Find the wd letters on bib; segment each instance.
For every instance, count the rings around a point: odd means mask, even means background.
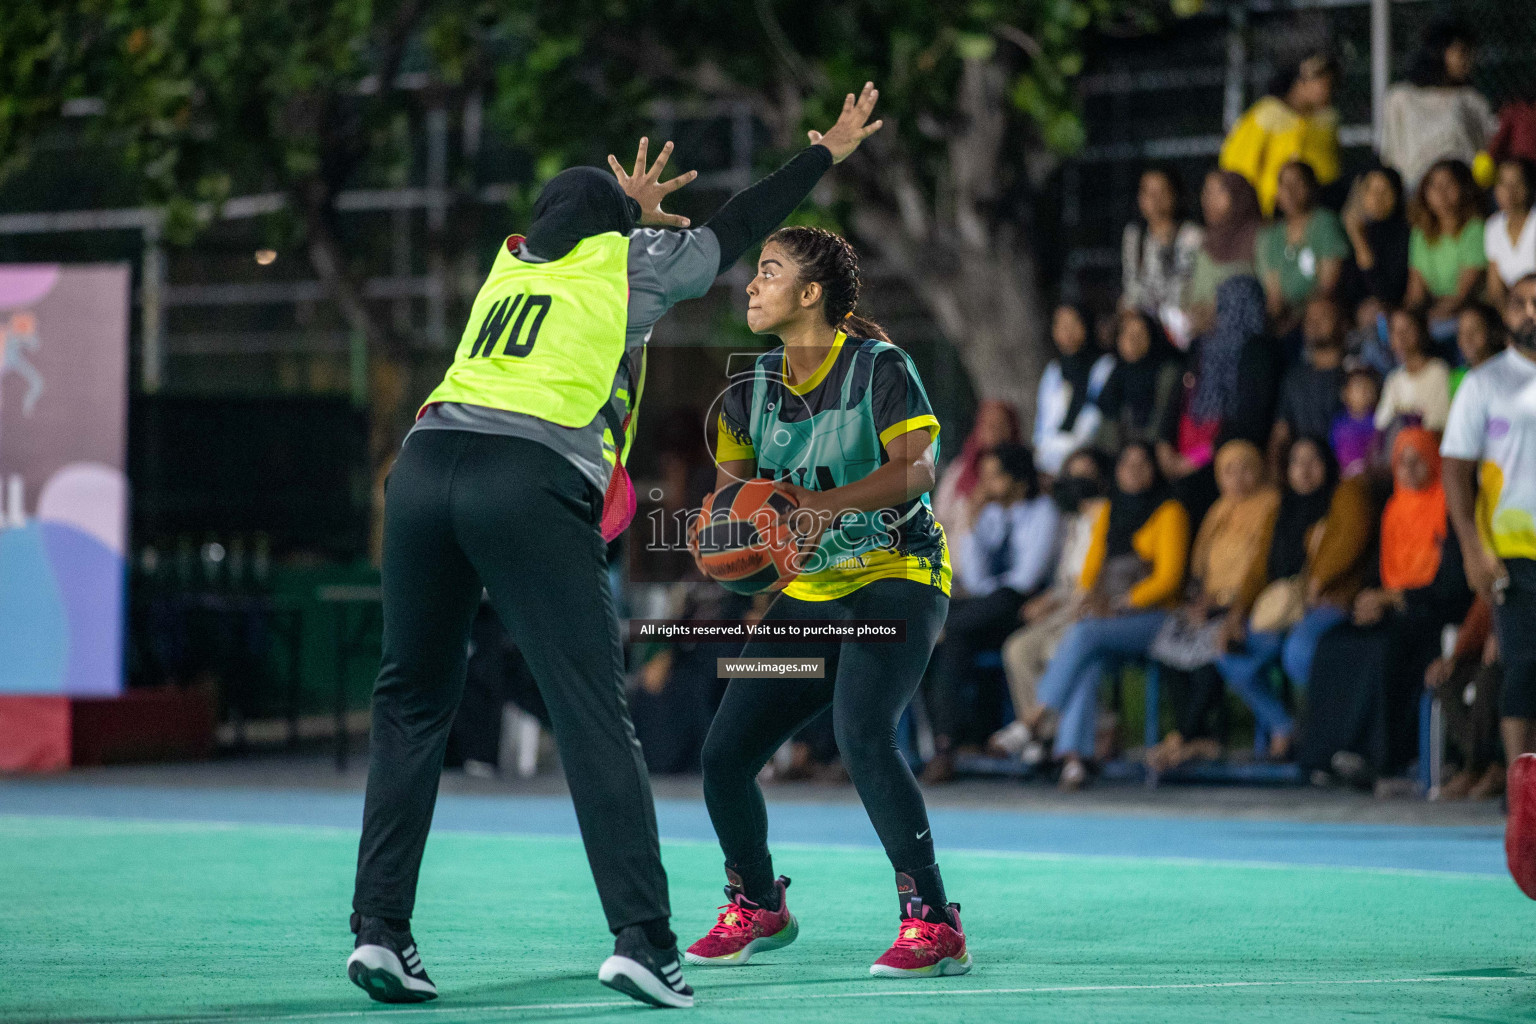
[[[573,168],[554,178],[541,194],[528,236],[510,236],[500,250],[474,303],[452,365],[419,414],[415,430],[449,429],[529,438],[565,456],[604,496],[601,529],[604,540],[613,540],[630,524],[637,503],[625,466],[644,380],[645,346],[655,321],[677,300],[704,294],[718,270],[719,251],[712,233],[635,229],[637,213],[610,176],[595,168]]]

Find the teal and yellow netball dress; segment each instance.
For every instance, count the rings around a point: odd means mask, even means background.
[[[782,347],[759,357],[751,370],[731,380],[718,422],[718,461],[755,460],[758,476],[784,480],[822,492],[863,478],[890,460],[884,448],[894,437],[923,428],[932,436],[937,462],[939,424],[909,355],[889,342],[848,337],[840,330],[819,368],[801,384],[787,383]],[[846,515],[824,535],[817,557],[823,567],[798,577],[783,593],[804,602],[839,599],[878,579],[903,579],[924,583],[949,594],[951,575],[944,532],[933,514],[927,493],[892,508]]]

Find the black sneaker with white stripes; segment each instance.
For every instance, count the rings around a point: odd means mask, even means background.
[[[633,925],[622,929],[616,938],[614,954],[601,965],[599,976],[601,983],[640,1001],[659,1007],[685,1008],[694,1006],[693,990],[683,981],[680,958],[675,943],[670,948],[662,949],[652,945],[640,925]]]
[[[354,950],[347,962],[347,976],[374,1000],[387,1003],[413,1003],[436,999],[437,989],[426,973],[408,926],[397,928],[384,919],[353,913],[350,926],[357,937]]]

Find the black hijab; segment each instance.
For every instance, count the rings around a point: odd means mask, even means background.
[[[1085,331],[1084,342],[1076,353],[1069,355],[1058,352],[1058,361],[1064,382],[1071,388],[1071,399],[1059,427],[1060,431],[1071,432],[1074,428],[1078,417],[1087,402],[1092,370],[1100,355],[1097,346],[1094,320],[1086,308],[1079,305],[1069,305],[1080,319]]]
[[[586,238],[609,232],[627,235],[634,230],[640,215],[638,202],[626,195],[613,175],[594,167],[569,168],[556,175],[542,189],[533,208],[533,222],[526,235],[526,243],[532,254],[546,260],[559,260]]]
[[[1287,478],[1273,535],[1267,566],[1269,580],[1279,580],[1296,576],[1304,570],[1307,558],[1307,537],[1313,527],[1327,516],[1339,477],[1339,467],[1328,443],[1317,437],[1303,436],[1292,441],[1282,465],[1287,467]],[[1290,488],[1288,481],[1288,467],[1291,454],[1300,443],[1312,444],[1324,462],[1326,474],[1324,484],[1310,495],[1301,495]]]
[[[1146,355],[1134,363],[1118,361],[1100,396],[1099,407],[1107,420],[1123,422],[1128,418],[1134,427],[1148,426],[1156,403],[1158,377],[1165,364],[1179,357],[1179,351],[1172,346],[1158,321],[1144,312],[1130,310],[1122,316],[1135,316],[1144,323],[1151,343]]]
[[[1131,441],[1122,451],[1122,455],[1132,448],[1142,449],[1151,466],[1153,477],[1151,485],[1145,491],[1131,495],[1116,487],[1110,499],[1109,520],[1106,547],[1106,557],[1111,558],[1134,553],[1133,536],[1141,529],[1161,505],[1171,497],[1170,489],[1159,468],[1153,447],[1145,442]]]
[[[1372,268],[1358,270],[1368,293],[1390,307],[1402,303],[1408,285],[1411,230],[1407,217],[1404,184],[1400,173],[1391,167],[1375,166],[1365,173],[1382,173],[1395,195],[1393,212],[1381,221],[1365,221],[1363,232],[1374,257]]]

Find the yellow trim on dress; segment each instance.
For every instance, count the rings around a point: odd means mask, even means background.
[[[785,385],[792,394],[805,395],[821,383],[830,371],[836,360],[846,336],[844,332],[838,331],[826,356],[813,374],[804,382],[798,385],[789,383],[785,373]],[[784,357],[784,364],[787,370],[790,362],[786,345]]]
[[[724,462],[742,460],[755,460],[755,447],[751,444],[738,441],[727,425],[723,412],[718,417],[716,456],[717,462]]]
[[[893,439],[906,433],[926,427],[930,428],[930,440],[937,439],[940,429],[939,421],[933,414],[924,414],[903,420],[888,427],[880,433],[879,438],[882,447],[888,445]]]

